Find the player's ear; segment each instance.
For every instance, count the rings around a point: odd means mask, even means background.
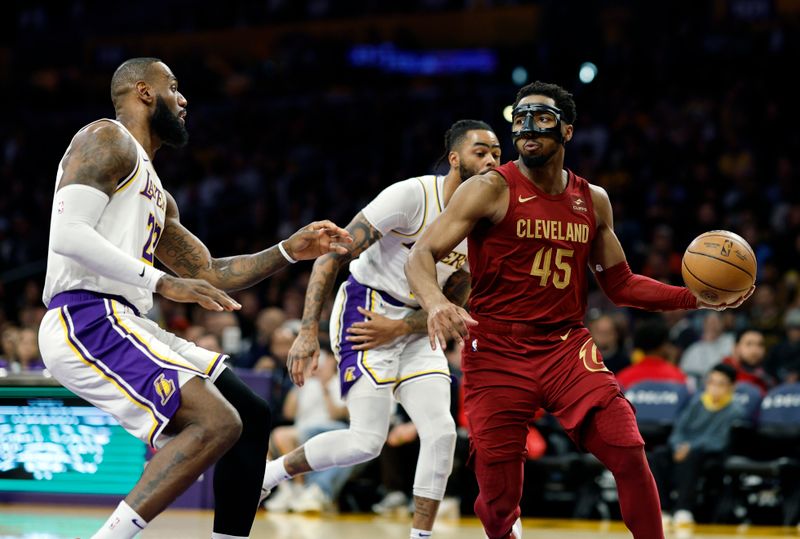
[[[458,168],[460,165],[460,157],[458,153],[454,151],[450,151],[448,154],[448,162],[450,167],[453,168]]]
[[[140,80],[135,83],[135,91],[140,100],[149,105],[155,101],[155,94],[151,86],[144,81]]]
[[[568,124],[564,126],[563,135],[563,139],[564,143],[568,142],[572,139],[573,135],[573,126],[572,124]]]

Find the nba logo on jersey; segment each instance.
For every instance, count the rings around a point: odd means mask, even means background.
[[[161,404],[164,406],[175,392],[175,385],[173,381],[166,379],[163,373],[154,381],[154,388],[161,400]]]
[[[478,343],[477,339],[473,339],[472,344],[471,342],[473,352],[477,352],[478,350]]]
[[[355,372],[355,367],[351,366],[352,367],[349,367],[345,370],[344,379],[345,382],[353,382],[355,379],[354,370]]]

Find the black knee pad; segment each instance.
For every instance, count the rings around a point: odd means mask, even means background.
[[[268,438],[271,428],[271,411],[267,401],[258,396],[237,376],[229,369],[225,369],[215,381],[215,385],[225,398],[239,413],[243,425],[242,437],[258,436]]]

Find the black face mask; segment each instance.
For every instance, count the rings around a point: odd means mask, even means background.
[[[512,139],[514,143],[525,134],[533,134],[537,136],[542,136],[542,135],[554,137],[558,143],[564,143],[561,131],[562,121],[562,111],[555,107],[539,103],[519,105],[513,110],[512,117],[515,121],[520,117],[524,117],[522,126],[516,130],[512,130]]]
[[[186,145],[189,138],[189,134],[185,127],[180,121],[179,117],[171,112],[163,98],[156,96],[156,107],[151,120],[152,129],[165,145],[176,147],[182,147]]]

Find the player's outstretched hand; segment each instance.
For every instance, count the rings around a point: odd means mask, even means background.
[[[479,323],[472,318],[466,310],[448,301],[432,306],[428,312],[427,324],[429,337],[432,349],[436,350],[437,339],[443,351],[446,347],[446,344],[449,339],[453,339],[460,344],[463,344],[463,338],[467,336],[469,330],[469,326],[473,326]]]
[[[405,321],[392,319],[365,309],[361,307],[357,307],[359,313],[366,317],[366,321],[353,323],[347,330],[348,335],[346,338],[347,341],[354,343],[353,349],[359,351],[372,349],[391,342],[407,333],[404,331]]]
[[[329,220],[324,220],[312,223],[300,229],[284,242],[283,247],[294,260],[306,260],[313,259],[330,252],[345,254],[349,252],[347,245],[354,241],[347,230],[341,228]]]
[[[287,362],[287,368],[292,382],[299,387],[303,387],[307,368],[310,364],[309,374],[315,372],[317,368],[320,351],[319,341],[317,335],[309,331],[301,330],[300,334],[296,338],[289,352]]]
[[[728,309],[738,308],[740,306],[748,299],[752,296],[756,287],[753,285],[743,296],[734,302],[729,304],[709,304],[702,301],[698,298],[697,303],[698,308],[703,309],[710,309],[714,310],[721,311]]]
[[[223,291],[218,289],[202,279],[179,278],[164,274],[159,280],[156,287],[156,292],[165,297],[174,301],[184,303],[196,303],[209,310],[216,311],[231,311],[240,309],[241,305]]]

